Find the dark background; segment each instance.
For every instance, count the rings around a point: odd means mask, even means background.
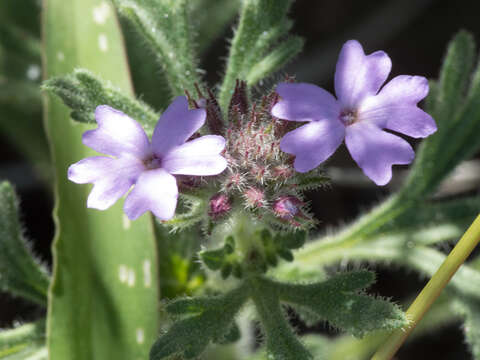
[[[381,49],[389,54],[393,62],[392,75],[402,74],[423,75],[430,78],[437,77],[447,43],[459,29],[469,30],[480,42],[480,2],[471,0],[441,1],[428,0],[370,1],[338,0],[333,1],[297,0],[292,9],[291,18],[296,21],[292,32],[306,38],[305,51],[285,70],[290,74],[296,74],[299,81],[306,81],[318,84],[329,90],[334,89],[332,80],[336,59],[340,48],[347,39],[357,39],[362,43],[367,53]],[[31,167],[0,134],[1,147],[0,156],[0,179],[7,178],[15,184],[21,197],[22,217],[27,237],[31,239],[36,252],[46,263],[51,264],[50,246],[53,235],[53,224],[51,219],[52,203],[51,195],[36,175]],[[368,182],[351,183],[338,179],[330,191],[311,194],[314,211],[324,226],[336,225],[353,219],[358,213],[388,194],[391,188],[379,188]],[[397,359],[470,359],[463,337],[460,322],[404,346],[397,355]],[[407,294],[413,294],[419,291],[425,282],[416,274],[398,269],[379,268],[378,282],[372,290],[400,301]],[[21,300],[0,294],[0,327],[9,327],[14,320],[30,320],[41,316],[41,310]],[[207,71],[210,84],[218,81],[223,67],[222,59],[226,56],[226,42],[220,39],[208,52],[202,64]],[[343,149],[328,164],[333,167],[349,168],[355,165]],[[26,17],[35,17],[31,25],[38,29],[39,13],[31,13]],[[231,28],[227,28],[222,38],[231,37]],[[401,173],[401,169],[394,172],[394,176]],[[478,192],[478,187],[468,192]],[[310,331],[302,327],[302,331]]]

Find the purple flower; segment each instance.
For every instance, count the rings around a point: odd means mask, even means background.
[[[280,148],[285,152],[296,156],[294,167],[299,172],[306,172],[316,167],[334,153],[344,139],[350,154],[366,175],[378,185],[386,185],[392,178],[392,164],[408,164],[414,159],[414,152],[410,145],[401,138],[382,129],[386,129],[417,138],[427,137],[438,129],[432,117],[417,107],[417,103],[428,95],[428,81],[425,77],[401,75],[394,78],[380,89],[391,71],[391,59],[381,50],[366,56],[361,45],[356,40],[350,40],[344,44],[337,63],[335,75],[335,90],[337,98],[321,88],[311,84],[301,83],[283,83],[278,85],[277,91],[281,98],[272,110],[272,115],[282,119],[294,121],[308,121],[309,123],[286,134],[281,141]]]
[[[206,114],[205,109],[189,110],[186,98],[182,96],[176,98],[163,114],[155,128],[151,143],[140,124],[123,113],[104,105],[97,107],[95,114],[98,127],[83,134],[82,140],[85,145],[100,153],[108,155],[86,158],[70,166],[68,170],[68,179],[76,183],[93,183],[94,185],[87,202],[87,207],[103,210],[111,206],[134,186],[125,199],[124,210],[128,217],[133,220],[149,210],[162,220],[167,220],[173,217],[177,203],[178,191],[175,175],[195,175],[199,176],[220,174],[226,167],[228,162],[219,154],[225,148],[225,140],[222,136],[208,135],[186,142],[205,122]]]

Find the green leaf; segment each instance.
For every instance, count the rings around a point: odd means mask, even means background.
[[[185,194],[180,194],[180,203],[177,209],[176,214],[173,218],[169,220],[164,222],[165,225],[171,228],[172,232],[182,231],[189,228],[205,219],[207,215],[207,211],[208,201],[204,200],[209,197],[196,196],[187,194],[183,193]]]
[[[450,43],[438,83],[427,102],[438,127],[437,132],[423,141],[417,155],[409,177],[402,191],[405,196],[413,199],[422,198],[432,193],[443,179],[462,161],[471,156],[480,146],[480,142],[476,134],[480,129],[480,66],[478,66],[468,89],[475,53],[475,44],[473,38],[469,33],[462,31]]]
[[[92,129],[92,125],[69,122],[70,110],[52,95],[46,99],[45,123],[51,144],[51,150],[55,163],[56,183],[55,187],[56,203],[54,218],[57,228],[53,246],[54,260],[54,276],[49,295],[49,310],[47,322],[48,334],[47,342],[50,360],[117,359],[134,360],[147,358],[150,347],[158,333],[158,286],[156,248],[151,218],[146,215],[132,223],[123,215],[121,200],[105,212],[86,208],[86,199],[91,186],[71,183],[65,179],[69,165],[95,153],[81,143],[81,137],[84,131]],[[114,10],[107,2],[96,0],[45,0],[43,6],[44,48],[45,70],[46,78],[64,76],[73,72],[75,68],[86,68],[120,89],[129,96],[133,96],[122,40]]]
[[[66,105],[72,109],[71,118],[77,121],[87,123],[95,123],[95,110],[98,105],[108,105],[123,112],[142,124],[146,132],[151,135],[159,117],[149,106],[142,102],[124,94],[121,89],[115,87],[112,83],[102,80],[89,71],[82,69],[77,69],[70,75],[54,77],[44,82],[43,89],[51,92],[59,97]]]
[[[221,268],[225,261],[225,251],[223,247],[219,249],[209,250],[202,251],[200,254],[200,257],[207,267],[212,270],[218,270]]]
[[[299,37],[290,37],[279,45],[269,54],[252,66],[252,67],[246,76],[246,80],[248,84],[253,85],[259,82],[263,79],[266,78],[284,66],[300,53],[303,48],[304,40]]]
[[[192,13],[196,31],[195,42],[200,53],[205,52],[220,35],[224,33],[228,25],[233,19],[240,7],[241,0],[217,1],[219,0],[198,0],[193,2],[192,7]]]
[[[237,288],[217,297],[212,297],[188,299],[180,299],[173,302],[167,306],[166,310],[173,314],[189,314],[191,315],[174,323],[167,333],[158,339],[151,350],[150,357],[151,360],[158,360],[166,358],[175,354],[181,354],[188,359],[198,356],[202,353],[210,342],[221,342],[229,339],[232,334],[232,326],[234,326],[234,318],[249,296],[248,291],[243,285]]]
[[[251,280],[251,288],[252,298],[261,321],[261,324],[266,336],[266,344],[267,358],[277,360],[308,360],[313,359],[312,355],[308,351],[297,338],[286,320],[282,310],[276,290],[270,281],[258,279]]]
[[[171,98],[170,91],[166,76],[161,66],[157,63],[156,59],[152,55],[150,50],[144,43],[143,39],[139,33],[135,30],[135,26],[125,18],[123,16],[120,20],[122,31],[125,38],[125,45],[127,52],[130,68],[132,80],[137,97],[154,108],[160,110],[166,109],[170,103]]]
[[[45,320],[41,320],[37,322],[26,324],[10,329],[0,331],[0,359],[10,359],[18,357],[27,353],[35,353],[39,351],[39,347],[45,348]]]
[[[465,334],[465,338],[467,343],[468,344],[474,359],[480,359],[480,299],[458,298],[454,303],[454,307],[457,313],[459,313],[464,319],[463,329]]]
[[[156,221],[155,226],[156,233],[158,254],[159,272],[161,278],[160,285],[160,294],[163,299],[172,299],[181,296],[190,295],[203,285],[205,277],[199,263],[197,254],[201,246],[202,235],[199,229],[193,227],[186,230],[174,233],[168,231],[166,227]]]
[[[438,84],[438,89],[428,97],[434,97],[435,101],[432,110],[432,114],[440,128],[452,121],[459,107],[464,101],[471,76],[475,58],[475,42],[473,36],[469,33],[465,31],[460,31],[452,40],[449,45],[447,51],[440,73],[440,78]]]
[[[32,254],[30,245],[25,240],[19,220],[19,209],[16,195],[11,185],[7,181],[0,183],[0,290],[9,292],[14,295],[22,297],[41,305],[46,306],[47,300],[47,291],[49,283],[49,277],[46,270]]]
[[[16,353],[0,358],[6,360],[48,360],[48,351],[46,346],[38,345],[27,347]]]
[[[417,244],[427,244],[434,243],[451,239],[458,237],[464,232],[473,221],[480,210],[480,197],[469,197],[471,198],[458,199],[424,204],[413,208],[378,229],[377,233],[390,233],[395,232],[400,233],[410,234],[410,240]],[[446,236],[449,229],[451,233],[450,237]]]
[[[190,28],[190,16],[187,0],[113,0],[114,3],[121,15],[130,21],[157,60],[158,64],[163,67],[166,76],[173,96],[183,95],[185,89],[192,93],[195,91],[194,83],[201,83],[197,67],[197,61],[193,49],[192,32]]]
[[[337,275],[323,282],[305,285],[294,285],[275,283],[279,297],[284,301],[306,308],[331,324],[344,330],[358,337],[363,337],[366,333],[376,330],[392,330],[408,324],[405,315],[400,308],[387,300],[371,297],[359,292],[374,282],[375,278],[373,273],[368,271],[359,271]]]
[[[7,18],[0,22],[0,43],[9,53],[13,53],[33,63],[39,63],[41,55],[41,47],[40,40],[32,35],[27,31],[18,26],[17,24],[13,23]]]
[[[298,53],[302,47],[302,41],[298,38],[292,38],[282,43],[277,47],[277,43],[288,34],[292,24],[286,17],[292,1],[288,0],[244,0],[238,25],[233,38],[227,63],[226,71],[220,91],[219,102],[222,109],[226,111],[235,87],[236,79],[245,80],[251,86],[276,71]]]

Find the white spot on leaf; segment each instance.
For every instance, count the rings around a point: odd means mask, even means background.
[[[108,51],[108,39],[106,35],[102,33],[102,34],[99,35],[98,40],[98,45],[101,51],[104,52]]]
[[[152,280],[151,271],[151,263],[148,259],[143,262],[144,285],[144,286],[148,288],[151,287]]]
[[[65,56],[63,52],[59,51],[57,54],[57,58],[59,61],[63,61],[65,60]]]
[[[38,80],[41,74],[41,68],[37,64],[33,64],[29,66],[27,70],[27,77],[28,79],[33,81]]]
[[[118,271],[119,269],[119,278],[122,283],[127,282],[128,278],[128,270],[127,266],[123,265],[120,265]]]
[[[139,344],[143,344],[145,340],[144,330],[141,328],[137,328],[136,331],[136,342]]]
[[[94,22],[101,25],[105,24],[105,23],[110,15],[110,8],[108,4],[109,3],[103,2],[101,4],[93,8],[93,16]]]
[[[123,229],[126,230],[130,229],[131,225],[131,222],[128,217],[124,214],[123,213],[122,219]]]
[[[135,277],[136,279],[135,271],[133,269],[129,269],[128,272],[128,276],[127,283],[129,287],[133,287],[135,284]]]

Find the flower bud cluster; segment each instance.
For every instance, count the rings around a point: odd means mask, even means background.
[[[226,140],[226,147],[222,154],[227,160],[228,165],[226,170],[216,178],[218,192],[211,197],[208,207],[208,214],[213,222],[228,218],[225,216],[234,208],[241,208],[252,213],[257,217],[270,224],[285,229],[310,228],[315,224],[308,214],[301,192],[305,188],[301,186],[306,177],[321,179],[322,185],[326,179],[318,176],[318,171],[313,171],[306,175],[294,172],[292,156],[280,150],[280,139],[289,131],[296,127],[294,123],[281,120],[270,115],[272,108],[279,100],[276,92],[271,91],[254,102],[250,99],[246,83],[238,80],[227,113],[228,121],[224,121],[222,112],[213,93],[209,90],[206,97],[198,88],[198,100],[187,94],[191,105],[195,107],[205,107],[207,114],[206,123],[211,133],[222,135]]]

